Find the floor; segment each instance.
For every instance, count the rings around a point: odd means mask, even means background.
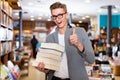
[[[31,59],[29,63],[28,73],[29,71],[28,75],[23,76],[18,79],[19,80],[45,80],[45,74],[44,73],[39,71],[31,65],[32,59]],[[115,76],[115,80],[120,80],[120,76]],[[22,73],[24,73],[23,71]]]
[[[42,72],[41,72],[35,68],[31,65],[32,60],[30,60],[29,64],[28,75],[22,76],[18,79],[21,80],[45,80],[45,74]],[[24,73],[23,71],[22,73]]]

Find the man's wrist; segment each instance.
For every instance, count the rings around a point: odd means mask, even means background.
[[[79,52],[84,52],[84,46],[79,42],[78,41],[77,48],[81,51]]]

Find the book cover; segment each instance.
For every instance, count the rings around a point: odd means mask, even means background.
[[[0,69],[0,73],[2,80],[3,80],[7,77],[8,73],[6,71],[3,67],[3,65],[0,65],[1,71]]]
[[[6,80],[14,80],[14,78],[12,76],[11,72],[10,72],[5,79]]]
[[[7,63],[7,65],[10,70],[14,68],[14,66],[13,62],[9,60]]]

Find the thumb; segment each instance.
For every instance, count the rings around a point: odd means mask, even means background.
[[[76,30],[77,29],[73,28],[72,35],[75,34],[76,34]]]

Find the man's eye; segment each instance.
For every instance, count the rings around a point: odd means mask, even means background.
[[[62,14],[57,15],[60,16],[62,16]]]
[[[52,17],[56,17],[58,16],[54,16]]]

